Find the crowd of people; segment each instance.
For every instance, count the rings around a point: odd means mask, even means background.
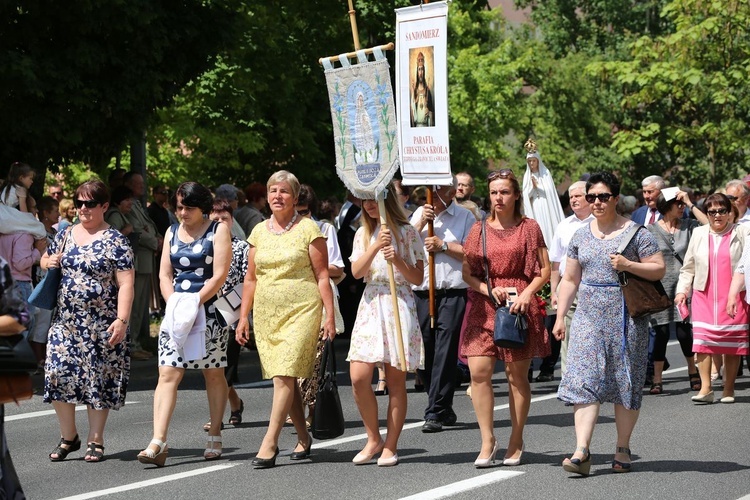
[[[38,202],[29,193],[36,174],[28,164],[14,163],[0,193],[0,267],[8,270],[2,293],[16,298],[0,311],[11,332],[23,328],[44,373],[44,401],[54,406],[61,437],[48,459],[58,462],[84,447],[74,411],[77,404],[87,405],[86,462],[105,460],[105,426],[109,410],[118,410],[125,403],[131,360],[152,360],[158,368],[152,440],[136,457],[141,463],[164,466],[168,456],[168,432],[185,369],[203,371],[209,411],[205,460],[222,458],[224,418],[229,405],[228,425],[240,425],[245,403],[234,389],[242,346],[257,348],[264,379],[273,379],[273,399],[267,430],[251,465],[259,469],[275,467],[284,425],[291,422],[298,436],[290,460],[305,460],[311,455],[311,428],[321,353],[325,342],[344,332],[351,337],[347,356],[354,398],[368,436],[353,464],[398,465],[398,441],[407,413],[407,373],[415,373],[415,388],[428,392],[422,431],[430,434],[457,423],[453,396],[467,373],[481,441],[476,468],[492,467],[503,448],[502,465],[522,465],[532,383],[553,381],[557,362],[562,362],[558,398],[574,408],[576,449],[562,464],[566,472],[589,475],[592,437],[602,403],[614,403],[618,434],[611,467],[614,472],[632,471],[630,441],[645,394],[663,395],[667,342],[674,331],[686,361],[694,405],[714,403],[714,388],[723,383],[720,403],[735,403],[735,382],[748,351],[747,283],[750,185],[744,180],[732,180],[720,191],[701,198],[687,188],[668,187],[660,176],[647,176],[637,197],[624,197],[617,177],[604,171],[571,183],[561,197],[533,141],[528,141],[526,170],[522,178],[509,169],[492,170],[486,178],[487,199],[475,197],[475,179],[465,171],[454,176],[452,185],[413,188],[397,180],[389,184],[383,210],[374,200],[318,200],[312,187],[283,170],[242,190],[226,183],[212,190],[196,182],[183,182],[173,193],[164,185],[152,187],[152,203],[144,208],[145,184],[142,174],[115,170],[106,183],[96,179],[77,186],[52,185]],[[630,317],[619,277],[624,272],[651,281],[660,280],[674,306],[648,316]],[[497,347],[493,336],[498,305],[526,318],[528,334],[522,348]],[[510,428],[506,446],[495,437],[493,376],[497,360],[503,361],[509,390]],[[27,304],[33,288],[51,267],[63,272],[55,309],[50,311]],[[236,321],[229,320],[216,301],[236,294]],[[388,395],[385,439],[381,438],[377,395]],[[150,326],[152,314],[163,316],[154,354]],[[432,281],[427,270],[428,255],[434,257]],[[535,380],[534,359],[542,360]]]

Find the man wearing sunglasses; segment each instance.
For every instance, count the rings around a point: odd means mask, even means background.
[[[750,199],[750,188],[744,181],[737,179],[735,179],[728,182],[725,187],[726,195],[732,202],[737,209],[740,217],[736,223],[743,224],[750,224],[750,210],[748,207],[748,202]]]
[[[656,201],[662,189],[666,187],[665,181],[659,175],[653,175],[643,179],[642,184],[644,200],[645,204],[633,212],[631,219],[635,222],[642,225],[647,225],[655,223],[662,217],[656,207]]]

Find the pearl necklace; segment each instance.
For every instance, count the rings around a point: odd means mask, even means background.
[[[281,235],[287,233],[291,228],[295,222],[297,218],[298,213],[295,211],[294,215],[288,224],[280,231],[274,230],[274,224],[275,218],[273,214],[271,216],[268,223],[268,228],[271,233],[275,235]]]

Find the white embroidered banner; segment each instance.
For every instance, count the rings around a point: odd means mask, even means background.
[[[352,65],[344,55],[336,58],[343,66],[334,69],[331,57],[323,60],[333,123],[337,173],[348,189],[357,197],[363,199],[374,199],[384,191],[398,168],[398,152],[395,109],[388,62],[380,49],[373,49],[376,61],[367,61],[364,51],[357,52],[358,64]]]
[[[399,138],[401,171],[404,185],[452,185],[448,127],[447,70],[447,21],[448,7],[445,1],[397,9],[396,36],[396,60],[397,108],[399,120]]]

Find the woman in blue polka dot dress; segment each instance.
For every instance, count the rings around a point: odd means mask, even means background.
[[[223,368],[227,365],[227,331],[221,328],[215,318],[214,303],[218,291],[227,278],[232,254],[231,235],[226,226],[207,218],[213,207],[213,196],[206,187],[194,182],[185,182],[176,190],[177,213],[182,222],[171,227],[165,234],[160,271],[160,286],[163,297],[167,301],[176,292],[199,294],[200,303],[205,310],[206,323],[205,336],[205,356],[200,359],[188,359],[185,355],[183,348],[177,346],[167,332],[161,331],[159,338],[159,380],[154,396],[154,430],[152,442],[138,456],[139,462],[163,466],[167,455],[166,441],[169,424],[177,400],[177,389],[186,369],[201,369],[204,375],[212,424],[208,433],[208,442],[204,454],[206,460],[218,459],[222,454],[221,425],[227,399],[228,390]]]

